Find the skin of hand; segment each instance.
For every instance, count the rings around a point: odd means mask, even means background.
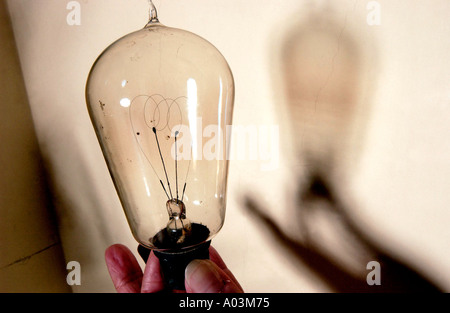
[[[133,254],[126,246],[119,244],[115,244],[106,249],[105,254],[105,260],[110,275],[117,292],[122,293],[153,293],[165,291],[164,282],[160,272],[160,264],[158,259],[152,251],[148,258],[144,272]],[[185,271],[185,287],[187,293],[243,293],[244,291],[234,276],[228,268],[216,250],[212,247],[209,247],[210,260],[193,260],[187,267]]]

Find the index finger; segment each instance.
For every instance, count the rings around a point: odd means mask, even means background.
[[[120,293],[138,293],[140,292],[143,273],[136,259],[130,250],[126,246],[119,244],[115,244],[106,249],[105,254],[105,259],[107,266],[110,275],[116,290]]]

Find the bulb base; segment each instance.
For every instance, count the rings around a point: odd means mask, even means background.
[[[154,254],[158,257],[161,266],[161,270],[166,286],[166,288],[174,290],[185,290],[185,269],[190,262],[195,259],[209,259],[209,248],[211,241],[207,241],[205,242],[187,249],[159,251],[154,250]]]

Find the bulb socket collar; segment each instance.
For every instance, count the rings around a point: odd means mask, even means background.
[[[154,254],[158,257],[161,267],[161,273],[165,281],[166,288],[174,290],[185,290],[185,269],[190,262],[195,259],[209,259],[209,248],[211,241],[207,241],[200,244],[189,248],[176,250],[154,250]]]

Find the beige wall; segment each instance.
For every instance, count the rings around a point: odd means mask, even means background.
[[[0,141],[1,145],[0,156],[0,292],[65,292],[70,291],[65,278],[65,265],[58,232],[53,216],[51,199],[49,195],[45,175],[36,137],[13,34],[5,1],[0,1]]]
[[[338,187],[355,206],[351,214],[365,232],[393,253],[422,269],[450,291],[450,251],[447,246],[450,235],[450,195],[448,191],[450,172],[450,63],[448,53],[450,49],[450,3],[446,0],[415,0],[377,1],[381,6],[381,25],[367,25],[368,0],[331,1],[333,9],[325,14],[334,24],[331,46],[338,57],[320,72],[303,73],[301,61],[299,72],[306,84],[309,77],[319,78],[322,105],[329,99],[335,99],[332,88],[342,80],[327,79],[343,69],[355,70],[355,65],[337,53],[345,52],[342,39],[349,36],[358,48],[360,73],[358,86],[344,84],[340,89],[358,106],[366,109],[359,117],[353,142],[343,150]],[[104,248],[113,243],[120,242],[135,247],[111,182],[85,107],[84,88],[89,69],[99,53],[115,39],[144,25],[147,17],[147,0],[81,0],[81,25],[69,26],[66,21],[68,0],[9,0],[9,7],[38,139],[51,172],[62,243],[66,260],[80,261],[83,275],[82,284],[73,291],[100,292],[113,290],[103,260]],[[189,30],[211,41],[224,55],[232,68],[236,83],[236,107],[233,123],[243,125],[280,125],[280,166],[275,171],[262,171],[260,161],[235,161],[230,164],[229,195],[225,225],[213,243],[247,291],[292,292],[329,290],[301,264],[290,262],[264,232],[253,217],[244,210],[241,200],[242,192],[258,194],[270,214],[285,225],[289,233],[299,232],[298,217],[291,211],[295,200],[293,171],[307,171],[309,163],[293,158],[292,144],[304,137],[288,132],[290,122],[284,83],[282,44],[287,35],[297,29],[311,30],[312,1],[239,0],[213,1],[154,0],[163,24]],[[312,58],[321,56],[319,52],[305,55]],[[49,241],[31,253],[54,243]],[[324,114],[322,124],[329,125]],[[26,237],[17,238],[22,242],[27,242]]]

